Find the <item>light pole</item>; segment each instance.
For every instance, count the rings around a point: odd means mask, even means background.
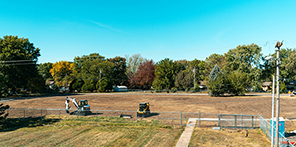
[[[271,133],[271,147],[274,147],[274,103],[275,89],[274,91],[275,87],[275,74],[273,74],[273,78],[272,93],[272,113],[271,130],[272,128]],[[275,59],[271,56],[267,57],[265,59],[272,63],[274,60]]]
[[[275,47],[276,49],[277,47],[276,54],[277,52],[276,65],[276,74],[277,86],[276,90],[277,89],[276,106],[276,134],[275,138],[276,136],[275,145],[277,147],[279,147],[279,117],[280,103],[279,82],[279,67],[280,61],[279,54],[280,48],[283,44],[283,41],[279,42],[280,41],[277,41]]]

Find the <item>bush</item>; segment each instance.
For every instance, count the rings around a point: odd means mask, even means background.
[[[169,93],[169,89],[163,89],[164,92]]]
[[[162,92],[162,88],[160,87],[156,87],[155,90],[156,93]]]
[[[177,92],[178,89],[175,87],[174,86],[171,90],[172,94],[173,93]]]
[[[199,91],[200,89],[198,85],[196,86],[191,88],[191,92],[193,92],[194,93]]]
[[[185,88],[185,92],[188,92],[190,89],[191,88]]]

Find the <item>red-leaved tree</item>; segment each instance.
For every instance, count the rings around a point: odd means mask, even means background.
[[[154,80],[155,76],[155,64],[152,59],[149,62],[149,60],[140,64],[138,69],[134,77],[133,79],[132,77],[131,83],[136,87],[144,89],[150,89],[151,86]]]

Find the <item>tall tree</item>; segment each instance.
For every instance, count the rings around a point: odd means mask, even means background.
[[[225,92],[226,92],[230,94],[237,95],[244,95],[244,94],[246,90],[249,86],[251,83],[247,82],[249,81],[247,74],[242,72],[238,70],[237,71],[227,72],[223,72],[223,74],[225,81],[224,81],[226,89],[225,88]]]
[[[27,88],[28,83],[30,79],[30,77],[33,77],[37,71],[37,67],[36,63],[40,54],[40,49],[34,47],[33,43],[30,43],[28,39],[24,38],[20,38],[17,36],[4,36],[4,38],[0,38],[0,62],[1,60],[3,64],[4,63],[2,68],[0,69],[0,73],[4,74],[9,82],[6,82],[5,85],[13,91],[15,91],[17,87],[18,88]]]
[[[176,66],[176,69],[175,69],[178,74],[181,70],[182,71],[188,69],[190,61],[184,60],[175,60],[174,62]]]
[[[39,64],[38,69],[38,73],[45,79],[43,80],[52,79],[52,76],[50,72],[49,71],[51,70],[53,63],[47,62],[49,63],[43,63]]]
[[[179,89],[183,89],[190,88],[194,86],[194,79],[193,72],[190,70],[184,70],[180,71],[177,75],[176,73],[175,80],[175,87],[177,87]]]
[[[71,63],[67,61],[60,61],[58,62],[57,62],[52,65],[52,70],[51,68],[50,72],[56,83],[56,85],[60,87],[63,86],[65,87],[74,80],[71,76],[72,74],[73,63]]]
[[[205,79],[208,76],[214,67],[216,65],[222,69],[227,65],[226,59],[224,55],[222,55],[214,53],[215,54],[212,54],[208,57],[205,59],[205,63],[201,63],[203,66],[205,68],[203,73],[206,77],[204,77]]]
[[[260,63],[262,56],[261,50],[263,50],[259,46],[255,44],[250,44],[252,45],[240,45],[238,46],[234,49],[230,49],[225,55],[226,60],[227,62],[227,66],[229,69],[230,70],[238,70],[245,73],[251,73],[252,69],[252,68],[257,67],[259,68],[260,67]]]
[[[156,78],[153,83],[153,87],[158,90],[165,89],[169,89],[173,87],[174,87],[175,76],[176,72],[176,65],[173,61],[168,58],[166,58],[160,61],[156,64],[156,68],[155,72]]]
[[[113,75],[114,84],[117,85],[126,85],[127,83],[127,78],[128,80],[126,73],[126,59],[122,57],[116,56],[118,57],[113,58],[109,58],[108,61],[112,62],[114,64]]]
[[[151,61],[146,61],[140,64],[136,74],[135,73],[135,77],[132,79],[132,83],[136,84],[134,85],[136,86],[145,89],[150,89],[150,87],[151,87],[155,77],[155,62],[154,64],[153,60],[149,60]]]
[[[220,72],[220,67],[216,65],[215,65],[211,72],[209,76],[209,81],[208,79],[207,85],[210,97],[211,96],[220,96],[220,95],[225,93],[225,80],[223,75],[221,71]]]
[[[135,75],[137,71],[140,64],[146,61],[147,61],[147,59],[142,57],[140,54],[135,54],[131,56],[126,55],[126,57],[125,55],[127,65],[126,68],[126,73],[127,75],[130,74],[133,76]]]
[[[75,87],[75,90],[92,91],[96,89],[100,91],[112,90],[113,80],[113,74],[114,64],[111,62],[105,60],[105,57],[102,56],[97,53],[95,53],[88,55],[84,55],[81,57],[75,57],[74,61],[73,70],[73,74],[75,78],[72,89],[73,88]]]

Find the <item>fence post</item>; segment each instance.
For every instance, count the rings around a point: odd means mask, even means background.
[[[254,125],[253,124],[254,120],[254,116],[252,116],[252,129],[254,129]]]
[[[256,110],[255,122],[255,128],[257,124],[257,122],[256,124],[257,116],[257,112]],[[259,123],[260,123],[260,122],[259,121]]]
[[[41,109],[41,120],[42,118],[42,107]]]
[[[241,112],[241,130],[243,127],[243,114]]]
[[[199,120],[198,118],[199,122],[199,128],[200,126],[200,122],[201,124],[200,119],[200,110],[198,110],[198,116]]]
[[[138,123],[138,112],[136,110],[136,123]]]
[[[157,118],[157,124],[159,124],[159,111],[158,109]]]
[[[221,117],[219,113],[218,118],[218,126],[221,128],[220,124],[221,125],[220,121],[222,119],[219,117]]]
[[[118,123],[118,119],[117,110],[116,111],[116,123]]]
[[[96,110],[96,123],[97,121],[98,117],[97,113],[98,115],[98,107]]]
[[[59,121],[60,119],[60,112],[61,108],[59,108]]]
[[[182,110],[180,110],[180,126],[182,126]]]
[[[24,108],[24,120],[25,118],[25,109],[27,108]]]
[[[235,115],[235,129],[237,129],[237,115]]]

